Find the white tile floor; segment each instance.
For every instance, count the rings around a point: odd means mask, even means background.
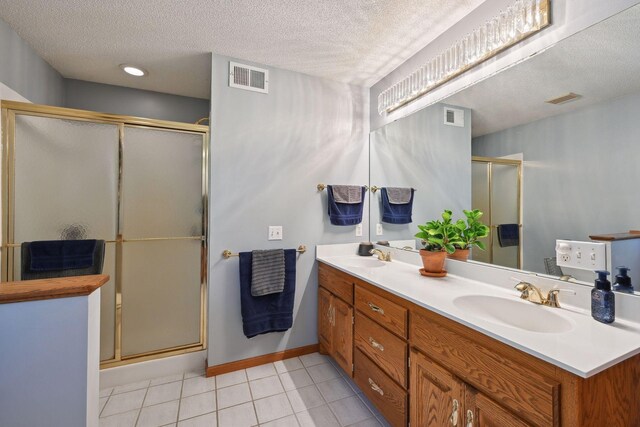
[[[208,378],[202,373],[193,372],[148,380],[100,391],[100,426],[132,427],[136,426],[242,427],[260,426],[279,427],[343,427],[348,426],[369,427],[380,427],[389,425],[345,373],[328,357],[315,353]]]

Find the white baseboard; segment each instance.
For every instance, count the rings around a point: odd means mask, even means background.
[[[104,369],[100,370],[100,389],[108,388],[140,381],[150,379],[162,377],[184,372],[190,372],[197,371],[205,374],[207,351],[204,350],[196,352],[154,360],[142,362],[116,367]]]

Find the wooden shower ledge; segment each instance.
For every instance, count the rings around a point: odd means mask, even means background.
[[[103,285],[109,280],[109,275],[88,275],[84,276],[78,276],[33,280],[8,282],[0,283],[0,304],[70,297],[85,296],[90,294]]]

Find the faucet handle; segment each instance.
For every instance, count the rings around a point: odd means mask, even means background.
[[[570,289],[553,288],[555,289],[551,289],[548,293],[547,300],[547,304],[549,307],[560,308],[560,304],[558,298],[558,294],[560,291],[564,292],[568,292],[574,294],[575,296],[576,292]]]

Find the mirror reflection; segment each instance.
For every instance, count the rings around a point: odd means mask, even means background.
[[[557,276],[569,276],[592,284],[595,276],[591,271],[559,267],[556,262],[556,239],[605,242],[607,246],[607,267],[612,273],[612,283],[619,264],[631,268],[629,275],[637,291],[640,284],[640,235],[631,232],[640,228],[637,218],[640,206],[637,194],[638,172],[632,161],[640,156],[640,146],[637,141],[640,131],[640,81],[640,6],[635,6],[567,39],[525,61],[448,98],[445,104],[435,104],[374,131],[370,135],[371,171],[370,185],[380,187],[410,187],[416,189],[411,224],[389,224],[381,221],[382,203],[379,193],[372,194],[370,239],[374,241],[389,240],[393,246],[420,248],[413,236],[417,231],[417,225],[436,218],[443,209],[452,209],[457,218],[462,218],[462,209],[476,208],[484,211],[483,222],[491,227],[491,235],[485,241],[487,251],[473,250],[472,260]],[[463,110],[464,122],[460,127],[447,122],[448,110]]]

